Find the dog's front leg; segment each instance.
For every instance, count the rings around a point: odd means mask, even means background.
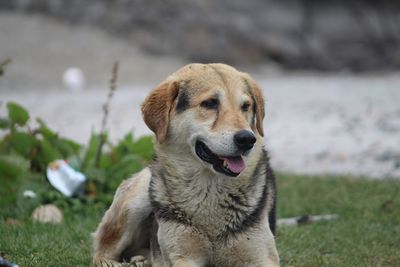
[[[171,221],[159,221],[159,226],[157,234],[158,241],[164,264],[163,266],[182,267],[201,267],[206,266],[208,257],[211,247],[211,245],[206,237],[201,234],[198,230],[190,226]],[[158,267],[155,264],[154,267]]]

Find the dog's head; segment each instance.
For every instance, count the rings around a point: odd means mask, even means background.
[[[158,145],[162,150],[163,144],[167,143],[169,147],[174,146],[182,149],[182,155],[189,151],[189,155],[184,155],[189,159],[200,164],[208,166],[213,172],[220,173],[230,176],[237,176],[246,168],[246,159],[251,153],[255,146],[262,147],[264,108],[264,102],[261,91],[254,81],[246,74],[238,71],[232,67],[222,64],[191,64],[184,67],[173,74],[151,92],[142,105],[142,111],[144,120],[147,125],[156,135]]]

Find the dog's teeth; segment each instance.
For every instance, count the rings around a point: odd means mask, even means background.
[[[227,160],[226,162],[224,159],[223,165],[226,169],[228,166]]]

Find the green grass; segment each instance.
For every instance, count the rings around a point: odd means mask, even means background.
[[[278,217],[288,217],[309,214],[338,214],[340,218],[334,221],[323,222],[292,228],[279,228],[277,234],[277,244],[283,266],[400,266],[400,193],[396,195],[400,185],[400,181],[387,180],[383,181],[373,181],[361,179],[325,177],[310,177],[286,175],[278,175],[279,197]],[[85,207],[78,212],[64,210],[64,222],[60,225],[45,225],[32,222],[29,218],[26,210],[20,208],[21,212],[13,210],[14,206],[9,202],[11,198],[4,197],[6,187],[8,195],[13,188],[2,186],[4,182],[0,180],[0,253],[10,260],[22,266],[90,266],[91,244],[90,233],[94,231],[101,217],[104,210],[89,206]],[[10,225],[6,223],[7,218],[11,213],[20,222],[16,225]]]
[[[372,181],[360,179],[323,177],[305,177],[279,176],[279,217],[287,217],[305,214],[328,214],[335,213],[339,215],[339,219],[334,221],[322,222],[295,228],[279,228],[277,235],[277,244],[283,266],[400,266],[400,194],[396,195],[400,188],[400,181]]]
[[[1,237],[0,246],[0,250],[6,259],[10,260],[22,266],[90,266],[91,245],[90,232],[94,230],[100,218],[99,214],[91,212],[89,208],[84,215],[77,216],[73,214],[69,213],[64,214],[65,219],[61,225],[45,224],[36,223],[29,220],[23,221],[21,225],[13,225],[15,226],[5,225],[4,221],[0,222],[1,227],[0,232]]]

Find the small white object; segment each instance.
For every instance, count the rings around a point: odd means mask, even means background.
[[[61,223],[62,219],[62,213],[59,208],[52,204],[48,204],[46,205],[42,205],[37,208],[33,211],[32,216],[33,220],[38,221],[44,223]]]
[[[64,84],[69,90],[74,91],[80,91],[84,88],[86,81],[83,71],[79,68],[75,67],[71,67],[66,70],[63,74],[63,82]]]
[[[23,196],[27,198],[35,198],[37,196],[35,192],[31,190],[26,190],[23,192]]]
[[[0,256],[0,266],[14,267],[18,267],[20,266],[16,264],[8,261],[3,258]]]
[[[86,177],[81,173],[73,169],[66,161],[62,160],[56,160],[48,165],[47,172],[47,176],[49,181],[51,185],[63,194],[68,197],[70,197],[79,191],[82,187],[86,181]]]

